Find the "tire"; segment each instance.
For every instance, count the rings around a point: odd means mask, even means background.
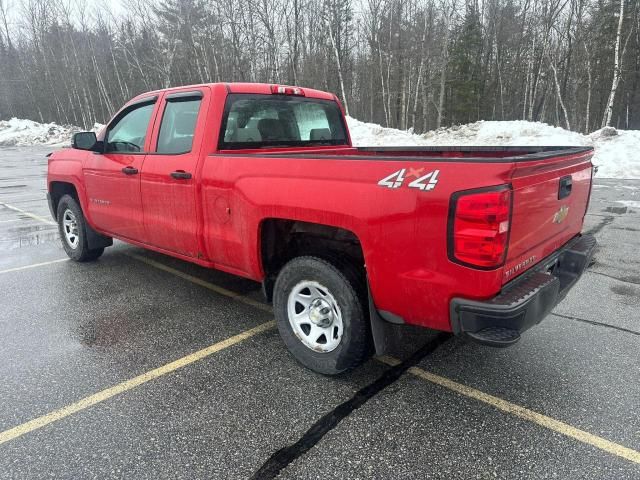
[[[91,250],[88,246],[87,240],[85,219],[81,208],[76,200],[69,195],[64,195],[59,201],[57,209],[57,215],[59,232],[64,250],[71,259],[78,262],[85,262],[94,260],[101,256],[105,248],[100,248]]]
[[[334,264],[316,257],[304,256],[291,259],[280,271],[276,280],[274,290],[274,311],[279,332],[285,344],[294,357],[302,364],[313,371],[327,375],[336,375],[358,366],[368,358],[371,352],[371,342],[370,325],[366,317],[365,300],[359,287],[356,275],[348,268],[338,269]]]

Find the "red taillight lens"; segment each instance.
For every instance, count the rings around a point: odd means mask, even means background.
[[[497,268],[505,263],[510,225],[511,201],[512,190],[506,186],[493,190],[489,191],[462,193],[455,195],[453,201],[453,214],[449,231],[451,236],[449,254],[452,260],[472,266],[483,268]]]
[[[301,96],[305,96],[304,90],[302,88],[296,87],[277,85],[272,85],[271,90],[272,94],[292,95]]]

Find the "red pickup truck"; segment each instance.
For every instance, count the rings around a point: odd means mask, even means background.
[[[48,167],[48,200],[67,254],[76,261],[94,260],[116,239],[261,282],[268,301],[272,299],[279,332],[293,355],[307,367],[325,374],[338,374],[361,363],[374,351],[383,352],[388,324],[411,324],[455,333],[494,347],[516,343],[523,331],[539,322],[564,296],[587,267],[596,243],[592,235],[580,235],[592,184],[591,147],[449,147],[353,148],[341,106],[334,94],[304,88],[263,84],[217,83],[159,90],[139,95],[124,106],[98,135],[86,131],[74,135],[72,147],[51,154]]]

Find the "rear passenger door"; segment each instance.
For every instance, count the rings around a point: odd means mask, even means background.
[[[200,221],[197,205],[197,170],[204,129],[200,124],[204,122],[209,102],[209,88],[204,88],[168,93],[164,97],[154,132],[151,152],[146,156],[141,173],[141,192],[146,239],[149,244],[172,252],[191,257],[197,257],[200,251],[198,238]]]

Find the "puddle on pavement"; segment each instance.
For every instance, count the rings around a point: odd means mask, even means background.
[[[640,297],[640,291],[636,288],[630,286],[624,285],[615,285],[610,287],[610,289],[613,293],[624,296],[636,297]]]
[[[47,229],[40,231],[37,230],[33,231],[28,235],[23,235],[11,238],[12,237],[6,238],[4,232],[0,233],[0,251],[14,250],[20,248],[29,247],[51,242],[58,242],[59,240],[57,227],[52,225],[50,226],[43,226]]]
[[[624,206],[608,206],[604,211],[606,212],[618,214],[623,214],[627,213],[628,207]]]

